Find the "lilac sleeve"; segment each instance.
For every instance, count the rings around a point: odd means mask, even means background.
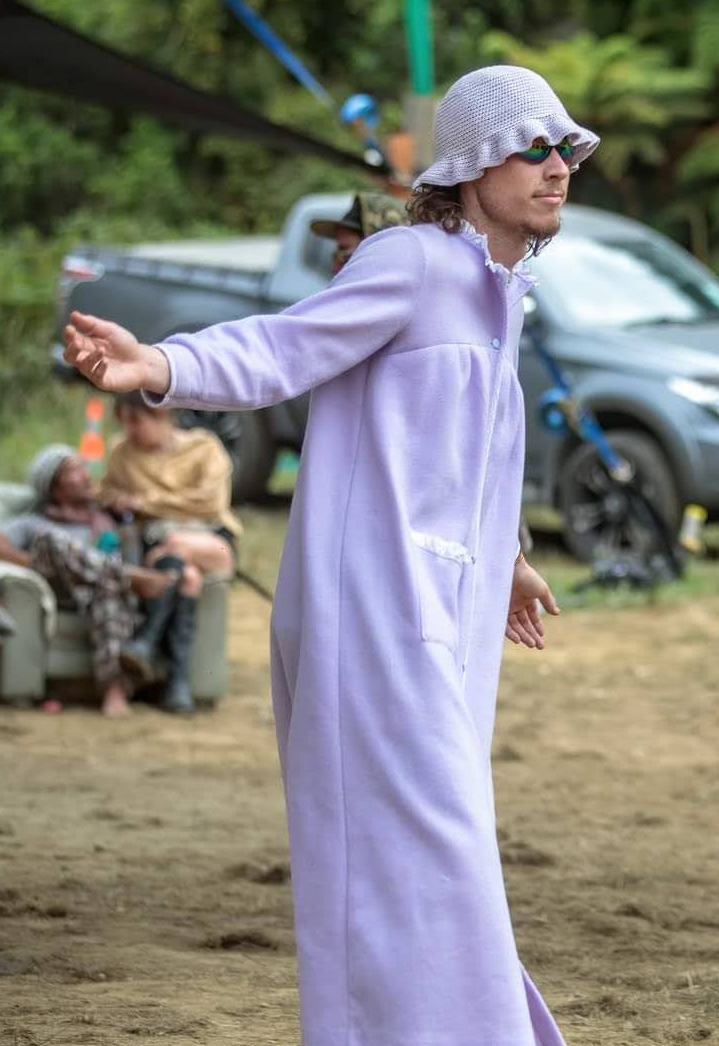
[[[217,324],[196,333],[175,335],[158,346],[169,362],[170,384],[165,397],[146,395],[153,406],[183,405],[197,407],[255,409],[292,398],[341,374],[383,347],[402,330],[411,317],[420,291],[425,266],[421,242],[410,228],[398,227],[376,235],[361,245],[329,288],[275,315],[258,316]]]

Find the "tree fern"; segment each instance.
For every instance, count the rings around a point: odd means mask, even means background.
[[[693,61],[700,68],[713,71],[719,68],[719,4],[714,0],[705,0],[696,6],[694,14],[693,45]]]

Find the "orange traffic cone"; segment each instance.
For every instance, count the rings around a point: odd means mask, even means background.
[[[103,433],[103,425],[105,406],[101,399],[91,399],[86,406],[86,426],[80,441],[79,454],[87,464],[92,474],[96,475],[102,470],[105,454],[105,443]]]

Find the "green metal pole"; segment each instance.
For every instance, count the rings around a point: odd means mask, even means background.
[[[405,26],[409,56],[412,94],[424,96],[434,94],[433,36],[431,14],[431,0],[405,0]]]

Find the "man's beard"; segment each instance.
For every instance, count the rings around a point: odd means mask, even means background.
[[[520,227],[521,231],[528,243],[538,241],[548,241],[558,234],[561,228],[561,218],[558,214],[553,221],[541,223],[528,223]]]

